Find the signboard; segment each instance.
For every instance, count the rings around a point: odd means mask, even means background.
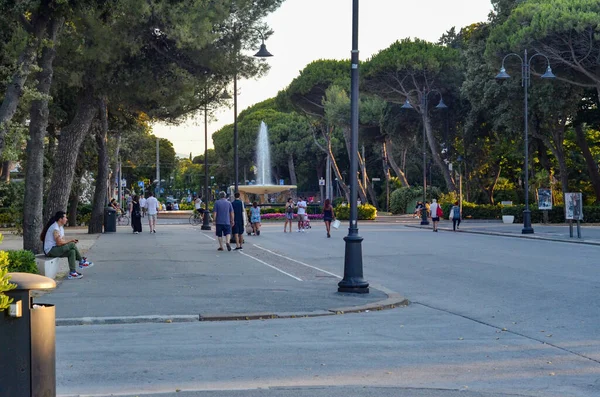
[[[319,179],[319,184],[320,186],[324,186],[325,184],[325,180],[322,178]]]
[[[144,187],[144,182],[142,181],[138,181],[138,186],[143,189]]]
[[[565,193],[565,219],[570,220],[583,220],[582,201],[582,193]]]
[[[284,185],[284,179],[280,179],[279,181],[279,185]]]
[[[375,178],[371,178],[371,180],[374,182],[378,182],[382,180],[379,178],[373,177]]]
[[[538,191],[538,206],[539,210],[551,210],[552,208],[552,193],[551,189],[543,188],[539,188]]]

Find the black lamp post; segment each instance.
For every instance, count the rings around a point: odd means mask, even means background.
[[[344,239],[346,244],[345,245],[344,278],[338,284],[338,292],[369,293],[369,283],[363,279],[362,248],[361,245],[363,238],[358,235],[357,216],[358,159],[357,158],[358,142],[359,102],[359,80],[358,67],[359,69],[358,32],[358,22],[359,0],[353,0],[352,44],[351,61],[351,154],[350,175],[351,181],[349,233]]]
[[[443,101],[442,93],[435,89],[434,90],[424,91],[420,94],[421,110],[423,117],[422,149],[423,161],[423,208],[421,212],[422,219],[420,225],[429,225],[427,217],[427,211],[425,207],[427,190],[427,163],[426,140],[426,121],[428,118],[428,96],[432,93],[437,93],[440,97],[440,102],[434,107],[437,109],[447,109],[447,107]],[[405,103],[401,108],[404,109],[414,109],[407,96]]]
[[[528,165],[529,167],[528,144],[528,88],[530,83],[531,71],[531,60],[537,56],[545,57],[547,64],[546,72],[540,77],[546,79],[552,79],[556,77],[552,72],[549,60],[547,56],[541,53],[537,53],[529,58],[527,50],[525,49],[523,58],[519,55],[515,53],[508,54],[503,58],[500,73],[495,78],[499,80],[505,80],[510,78],[506,71],[504,64],[507,57],[511,56],[515,56],[520,59],[521,63],[522,79],[521,83],[524,88],[524,145],[525,157],[524,170],[525,174],[524,178],[525,182],[525,209],[523,213],[523,225],[522,234],[533,234],[534,230],[531,225],[531,213],[529,207],[529,186],[528,182],[529,178]]]
[[[234,74],[233,85],[234,117],[234,193],[238,193],[239,179],[239,165],[238,142],[237,115],[237,69]],[[263,33],[259,29],[251,28],[260,34],[262,41],[259,51],[253,56],[260,58],[271,57],[274,56],[266,49],[265,40]]]
[[[209,196],[209,191],[208,158],[207,159],[208,152],[207,143],[208,139],[207,118],[208,107],[205,103],[204,110],[204,138],[205,142],[204,161],[205,180],[204,183],[204,198],[205,210],[203,216],[203,222],[200,230],[211,230],[209,219],[210,219],[208,206]]]

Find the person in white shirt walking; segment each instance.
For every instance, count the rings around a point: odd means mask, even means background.
[[[440,219],[440,215],[441,209],[440,205],[437,203],[436,199],[432,199],[432,203],[430,206],[430,211],[433,227],[433,231],[436,232],[438,231],[437,226]]]
[[[160,208],[160,204],[158,200],[153,196],[152,192],[149,192],[148,195],[149,196],[146,201],[146,205],[148,217],[150,233],[156,233],[156,222],[158,211]]]
[[[143,194],[143,191],[141,197],[139,201],[140,207],[142,211],[142,217],[145,217],[147,209],[146,208],[146,199]]]
[[[304,198],[300,197],[298,202],[297,204],[298,226],[298,232],[304,232],[305,230],[305,222],[307,217],[306,212],[307,204]]]

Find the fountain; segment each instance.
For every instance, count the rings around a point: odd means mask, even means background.
[[[256,147],[256,151],[257,185],[272,185],[270,151],[270,146],[267,127],[263,120],[261,122]]]
[[[268,135],[268,129],[264,121],[261,121],[257,139],[256,150],[256,178],[257,184],[251,185],[239,185],[238,189],[240,193],[262,194],[262,195],[278,193],[289,191],[296,188],[296,185],[277,185],[273,183],[271,172],[270,149],[270,145]]]

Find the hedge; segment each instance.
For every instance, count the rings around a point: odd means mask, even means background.
[[[35,260],[35,256],[32,251],[26,250],[8,250],[8,268],[8,272],[22,272],[29,273],[38,274],[38,270],[37,265]]]
[[[375,220],[377,213],[376,207],[369,204],[361,205],[357,206],[358,212],[358,220]],[[340,205],[335,208],[335,213],[336,219],[343,220],[349,220],[350,216],[350,206],[345,206]]]

